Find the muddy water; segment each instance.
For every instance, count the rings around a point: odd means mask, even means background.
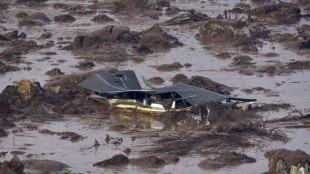
[[[38,130],[30,130],[25,127],[26,123],[20,122],[17,129],[23,129],[15,134],[11,132],[8,137],[0,140],[0,151],[25,151],[25,155],[18,155],[23,159],[32,154],[32,158],[54,160],[62,162],[72,167],[72,171],[79,173],[196,173],[204,172],[215,173],[260,173],[268,170],[268,161],[262,156],[266,151],[282,147],[293,150],[300,149],[310,154],[309,135],[310,129],[283,129],[291,139],[288,143],[272,142],[268,140],[252,140],[258,145],[250,149],[236,149],[240,152],[256,158],[257,162],[252,164],[246,164],[236,167],[228,167],[214,171],[205,171],[198,167],[198,163],[207,157],[192,154],[181,158],[179,163],[165,166],[161,168],[151,169],[143,169],[130,165],[119,168],[110,168],[106,169],[91,167],[95,163],[111,157],[122,152],[127,147],[131,149],[130,158],[144,156],[139,152],[145,148],[157,145],[152,142],[156,137],[142,135],[156,135],[166,132],[160,129],[162,124],[148,118],[129,121],[126,116],[118,115],[109,120],[103,119],[99,116],[85,116],[88,118],[69,118],[64,121],[37,124]],[[310,113],[310,93],[309,88],[310,84],[309,71],[298,71],[286,74],[274,76],[259,73],[252,76],[240,75],[237,70],[231,71],[233,59],[221,60],[213,56],[219,52],[205,48],[195,38],[199,28],[185,25],[183,26],[163,26],[164,30],[179,39],[184,45],[164,53],[157,53],[144,57],[145,61],[138,64],[132,61],[121,63],[97,63],[94,69],[100,69],[106,67],[115,67],[121,70],[130,69],[134,70],[142,83],[141,75],[147,79],[156,76],[162,77],[165,81],[162,86],[171,85],[170,79],[177,74],[182,73],[189,77],[196,75],[203,76],[235,88],[231,96],[255,98],[262,103],[289,103],[294,106],[289,110],[283,110],[276,112],[264,113],[264,119],[281,118],[287,115],[295,109],[300,110],[303,114]],[[60,9],[55,9],[51,6],[57,2],[62,4],[62,0],[49,0],[46,7],[29,8],[23,5],[14,5],[10,0],[3,0],[11,4],[10,9],[0,14],[5,23],[1,23],[0,30],[1,34],[18,29],[20,33],[24,31],[27,35],[27,40],[34,40],[40,44],[44,44],[51,39],[56,44],[50,48],[40,50],[24,55],[24,61],[33,63],[17,65],[23,69],[30,66],[31,70],[23,70],[0,75],[0,90],[25,78],[40,82],[42,86],[51,78],[44,73],[58,66],[66,74],[82,72],[75,67],[81,60],[70,52],[62,50],[59,46],[67,46],[62,42],[72,41],[75,36],[93,31],[112,24],[128,26],[132,31],[141,31],[172,17],[166,15],[160,16],[158,21],[147,18],[142,23],[140,18],[130,18],[122,16],[107,14],[116,21],[102,24],[98,24],[89,20],[97,14],[77,17],[75,22],[68,24],[60,24],[53,22],[43,27],[28,28],[28,27],[19,28],[15,14],[22,11],[30,14],[36,12],[44,12],[51,20],[57,15],[67,13]],[[232,53],[232,57],[240,55],[250,55],[257,67],[282,64],[295,60],[309,60],[310,55],[301,55],[286,49],[280,44],[263,41],[262,47],[258,47],[258,53],[252,54],[245,54],[240,51],[228,48],[223,50]],[[238,1],[229,1],[225,0],[215,1],[177,0],[171,3],[181,9],[193,9],[207,14],[211,17],[216,17],[226,9],[232,9]],[[56,135],[46,135],[38,132],[43,129],[48,129],[55,132],[71,131],[83,135],[84,139],[76,143],[66,140],[62,140]],[[174,62],[189,63],[193,65],[189,68],[183,68],[179,71],[165,72],[158,72],[152,65],[170,64]],[[279,26],[269,25],[273,33],[295,33],[298,26],[310,22],[306,19],[302,19],[299,24],[287,26]],[[121,145],[117,146],[105,142],[106,134],[125,140]],[[116,122],[129,126],[130,131],[110,131],[110,125]],[[242,90],[256,87],[263,87],[271,92],[254,92],[246,95]],[[65,4],[74,5],[78,4],[83,6],[92,5],[91,1],[78,0],[74,1],[67,0]],[[38,39],[44,32],[50,32],[54,35],[49,39]],[[45,61],[38,61],[46,56],[43,52],[55,52],[57,55],[49,55],[50,59]],[[270,58],[263,56],[271,52],[279,54],[279,56]],[[92,146],[96,138],[101,145],[96,148]],[[8,153],[5,158],[0,158],[1,161],[11,159],[12,155]],[[243,2],[255,7],[251,0],[244,0]],[[131,137],[140,137],[133,141]],[[106,10],[97,12],[103,14]],[[0,46],[0,51],[6,49]],[[237,17],[232,15],[231,19]]]

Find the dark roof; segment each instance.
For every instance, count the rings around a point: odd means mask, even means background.
[[[80,87],[96,91],[99,91],[103,93],[112,93],[128,91],[135,90],[140,90],[142,89],[134,71],[130,70],[126,70],[124,71],[120,71],[113,73],[108,73],[104,72],[98,73],[83,81],[79,84],[79,88]]]
[[[229,98],[228,96],[223,95],[210,91],[200,88],[183,84],[179,84],[171,86],[156,89],[156,92],[157,94],[170,92],[174,92],[178,94],[183,98],[189,103],[192,105],[196,105],[206,103],[215,102],[219,102],[225,100]]]

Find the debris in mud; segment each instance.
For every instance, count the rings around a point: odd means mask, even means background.
[[[6,74],[7,72],[11,72],[20,70],[20,68],[16,66],[8,65],[7,65],[4,63],[0,61],[0,76],[2,74]]]
[[[47,15],[41,12],[36,12],[38,13],[34,13],[28,16],[23,18],[19,23],[18,25],[22,27],[25,26],[42,26],[50,23],[52,21],[46,16]]]
[[[310,173],[310,167],[309,169],[310,161],[310,155],[301,150],[295,150],[295,151],[284,149],[276,149],[278,150],[273,150],[268,152],[264,154],[265,157],[269,159],[269,171],[266,173],[288,173],[292,174],[305,173]]]
[[[255,25],[255,26],[251,28],[252,36],[255,38],[259,38],[268,39],[271,32],[267,27],[262,24],[259,24]]]
[[[226,86],[226,85],[215,82],[210,79],[204,77],[198,76],[192,76],[186,84],[197,87],[212,91],[218,93],[222,94],[229,95],[233,88]]]
[[[130,159],[130,164],[138,166],[144,168],[144,167],[147,168],[152,168],[161,167],[166,164],[165,161],[165,160],[158,158],[155,156],[147,156],[145,157]]]
[[[54,3],[53,8],[58,9],[62,9],[66,10],[70,9],[70,6],[66,4],[62,3]]]
[[[203,14],[192,9],[187,12],[188,13],[182,14],[169,20],[164,22],[163,25],[182,25],[192,23],[194,22],[205,21],[212,19],[205,14]]]
[[[300,12],[301,12],[300,8],[299,8],[294,4],[288,4],[280,3],[278,4],[271,4],[257,7],[250,11],[250,14],[256,16],[256,18],[258,21],[262,19],[263,18],[271,18],[277,22],[281,24],[286,24],[295,23],[299,20],[301,16]]]
[[[199,33],[195,37],[204,44],[221,43],[221,45],[225,45],[230,46],[234,43],[234,46],[238,46],[243,45],[249,46],[253,45],[253,41],[256,39],[252,37],[252,36],[249,28],[246,23],[238,20],[231,20],[227,21],[219,20],[211,20],[204,24],[200,27]]]
[[[25,12],[20,12],[16,14],[15,17],[18,18],[24,18],[28,16],[30,16]]]
[[[222,52],[216,55],[215,56],[220,59],[229,59],[231,56],[232,55],[228,52]]]
[[[155,68],[159,71],[178,71],[185,66],[183,66],[183,65],[178,62],[175,62],[171,64],[166,64],[155,66]]]
[[[47,73],[45,74],[53,77],[62,76],[66,75],[58,68],[55,68],[51,70],[46,72]]]
[[[23,169],[24,171],[24,166],[21,160],[16,156],[15,156],[8,162],[9,161],[4,161],[2,164],[0,161],[0,174],[24,174]]]
[[[69,168],[69,166],[63,163],[57,161],[41,159],[28,159],[22,161],[24,165],[24,168],[29,170],[34,171],[38,173],[63,173],[64,170],[68,168]]]
[[[150,79],[147,80],[149,81],[153,84],[157,85],[161,85],[165,82],[164,81],[161,77],[154,77]]]
[[[21,80],[18,86],[7,86],[2,92],[2,96],[7,100],[10,105],[23,105],[27,104],[30,99],[37,97],[43,97],[43,90],[38,82],[31,82],[28,80]]]
[[[55,16],[54,20],[55,22],[66,23],[71,23],[75,21],[76,20],[73,16],[65,14],[61,15]]]
[[[169,7],[166,9],[166,13],[165,14],[169,16],[170,15],[175,15],[177,14],[182,10],[177,7]]]
[[[40,39],[50,39],[52,37],[52,33],[48,32],[44,33],[40,36]]]
[[[249,56],[245,56],[245,55],[243,56],[238,56],[234,58],[234,60],[232,64],[235,66],[241,67],[242,68],[246,68],[254,64],[252,62],[253,59]]]
[[[46,2],[49,0],[18,0],[14,3],[39,3]]]
[[[47,129],[44,129],[40,131],[40,133],[45,134],[51,135],[55,135],[55,134],[62,137],[59,138],[63,139],[66,139],[73,142],[77,142],[84,139],[85,138],[80,135],[73,132],[54,132]]]
[[[7,129],[17,126],[15,124],[5,118],[1,118],[0,121],[0,128],[3,129]]]
[[[85,70],[84,71],[92,69],[95,65],[93,62],[89,62],[87,61],[85,62],[81,62],[77,65],[75,67],[81,70]]]
[[[0,10],[4,10],[2,11],[9,9],[9,5],[7,3],[1,2],[0,5]]]
[[[100,23],[106,22],[110,22],[115,20],[105,15],[98,15],[96,16],[92,19],[92,21]]]
[[[167,51],[172,48],[184,45],[178,41],[180,40],[177,39],[177,38],[167,34],[167,33],[163,31],[159,24],[155,24],[155,25],[151,27],[151,28],[144,31],[138,36],[140,36],[140,40],[139,44],[148,47],[151,51],[152,52],[156,52]]]
[[[70,8],[69,9],[69,14],[72,15],[82,15],[80,16],[87,15],[91,15],[97,12],[94,10],[89,9],[85,9],[84,7],[80,5],[75,5],[77,6],[74,6]]]
[[[114,6],[113,9],[113,13],[121,13],[128,12],[136,14],[140,14],[149,15],[156,14],[154,15],[158,16],[162,14],[154,10],[158,10],[163,7],[170,7],[170,1],[166,0],[155,1],[145,0],[136,1],[134,0],[117,0],[113,2]]]
[[[69,131],[65,132],[61,132],[56,134],[62,137],[59,138],[64,139],[68,139],[73,142],[77,142],[85,138],[81,137],[83,136],[77,134],[73,132],[68,132]]]
[[[242,154],[234,152],[224,152],[220,154],[220,156],[214,159],[207,159],[200,162],[199,165],[201,168],[208,169],[219,169],[228,166],[235,166],[240,165],[246,163],[253,163],[257,161],[255,159],[244,154]]]
[[[166,51],[172,48],[183,45],[178,41],[178,39],[170,35],[169,35],[160,28],[159,25],[154,25],[153,27],[140,33],[130,31],[128,27],[122,26],[107,26],[102,29],[93,32],[89,34],[76,37],[71,45],[65,48],[85,55],[85,51],[94,57],[90,59],[96,60],[97,62],[108,61],[123,61],[128,60],[128,56],[129,56],[124,48],[120,47],[120,43],[124,43],[131,47],[133,47],[139,54],[144,53],[150,53],[155,52]]]
[[[0,137],[5,137],[9,134],[7,132],[2,129],[0,129]]]
[[[182,74],[178,74],[174,76],[171,80],[173,84],[186,83],[187,83],[189,79],[188,78],[186,75]]]
[[[125,156],[121,154],[122,155],[116,155],[109,159],[93,164],[93,166],[99,167],[114,166],[124,165],[129,163],[129,159]]]

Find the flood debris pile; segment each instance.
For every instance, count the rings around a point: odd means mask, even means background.
[[[310,30],[310,25],[304,24],[298,28],[296,33],[290,34],[292,33],[283,33],[285,34],[278,33],[274,34],[269,37],[269,41],[273,42],[277,42],[281,43],[286,47],[293,50],[301,51],[305,51],[305,53],[309,52],[310,44],[310,34],[309,36]]]
[[[235,47],[240,47],[238,46],[247,47],[243,49],[246,49],[250,51],[253,49],[250,47],[255,47],[255,39],[252,35],[250,29],[246,23],[242,21],[238,20],[211,20],[201,26],[199,32],[196,36],[196,37],[202,44],[209,45],[216,44],[216,46],[212,46],[212,48],[216,48],[221,47],[218,45],[220,42],[221,46],[226,46],[224,45],[231,47],[232,44]]]
[[[242,154],[234,152],[224,152],[220,154],[219,157],[212,159],[208,159],[204,160],[199,163],[199,166],[204,169],[219,169],[228,166],[235,166],[240,165],[246,163],[253,163],[257,161],[255,159],[244,154]]]
[[[310,173],[310,167],[309,169],[310,163],[310,155],[301,150],[295,150],[295,151],[284,149],[277,149],[268,152],[264,154],[265,157],[269,159],[269,171],[265,173],[277,173],[275,174],[285,173],[296,174],[303,173],[307,174]]]
[[[193,10],[189,10],[187,13],[179,15],[178,16],[168,20],[163,23],[165,25],[180,25],[189,24],[194,22],[205,21],[212,19],[205,14],[203,14],[192,9]]]
[[[167,51],[172,48],[183,45],[178,41],[178,39],[164,32],[158,24],[156,24],[151,28],[139,33],[138,32],[130,31],[128,27],[124,26],[118,26],[110,25],[86,35],[77,36],[71,45],[65,48],[74,51],[75,53],[84,55],[85,54],[91,55],[90,60],[94,60],[98,62],[113,62],[124,61],[128,60],[132,56],[125,50],[129,49],[133,52],[132,54],[136,53],[137,55],[142,54],[149,54],[155,52]]]
[[[301,11],[296,4],[288,4],[281,3],[277,4],[274,4],[266,5],[255,8],[249,12],[251,13],[249,14],[256,16],[257,21],[258,20],[262,20],[262,18],[270,18],[277,22],[281,24],[286,24],[295,23],[299,21],[301,16]]]

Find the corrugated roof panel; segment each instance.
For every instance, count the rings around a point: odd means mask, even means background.
[[[109,93],[119,91],[119,92],[123,91],[134,90],[140,90],[142,89],[134,71],[130,70],[125,70],[127,71],[120,71],[113,73],[106,73],[104,72],[96,74],[87,79],[83,81],[79,84],[80,87],[92,90],[97,90],[102,92],[103,93]]]
[[[200,88],[183,84],[179,84],[175,85],[156,89],[157,93],[174,92],[178,94],[188,102],[192,105],[196,105],[204,103],[215,102],[219,102],[224,100],[228,98],[228,96],[223,95],[210,91]]]

